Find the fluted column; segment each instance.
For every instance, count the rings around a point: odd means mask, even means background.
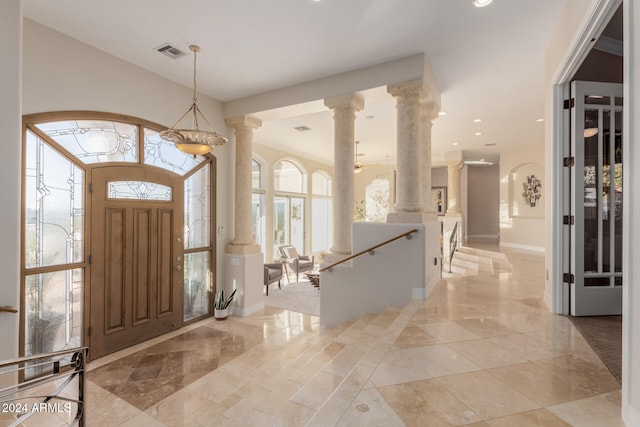
[[[448,174],[447,209],[446,214],[461,213],[460,200],[460,170],[461,162],[457,160],[446,161]]]
[[[348,94],[325,99],[325,105],[334,111],[334,163],[333,196],[333,246],[330,251],[334,254],[341,255],[351,254],[352,246],[352,229],[354,205],[354,155],[355,133],[355,113],[363,109],[364,102],[361,96],[357,94]]]
[[[225,119],[226,124],[234,129],[236,154],[235,159],[235,228],[234,239],[226,248],[226,253],[241,254],[251,254],[260,252],[260,246],[255,243],[252,236],[251,225],[252,173],[252,158],[253,132],[262,125],[261,120],[247,115]]]

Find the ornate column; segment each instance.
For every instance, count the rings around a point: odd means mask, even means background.
[[[444,220],[444,233],[445,241],[448,242],[455,225],[458,224],[457,236],[458,246],[461,245],[464,239],[465,230],[464,217],[461,204],[461,167],[464,165],[462,151],[450,151],[444,153],[445,161],[447,168],[448,175],[447,196],[447,208]],[[444,254],[449,256],[449,246],[447,243],[444,248]]]
[[[337,255],[350,255],[352,248],[352,230],[354,203],[354,155],[355,133],[355,113],[363,109],[365,103],[359,94],[346,94],[325,99],[325,105],[334,111],[334,163],[333,196],[333,245],[331,252]]]
[[[388,215],[387,222],[414,223],[432,222],[436,220],[435,215],[431,211],[430,203],[431,183],[431,122],[433,118],[433,113],[438,110],[433,103],[427,101],[428,91],[421,79],[387,86],[387,91],[396,98],[397,106],[397,176],[396,203],[393,211]]]
[[[228,296],[234,289],[238,290],[232,306],[233,314],[241,316],[249,315],[264,308],[263,289],[263,256],[259,245],[254,242],[251,232],[251,206],[252,178],[251,174],[253,134],[254,130],[261,126],[261,120],[247,115],[225,119],[226,124],[234,129],[235,133],[235,207],[234,214],[235,220],[234,239],[226,245],[224,259],[224,282],[216,285],[217,289],[223,287]]]
[[[226,124],[235,130],[235,228],[234,239],[226,248],[225,253],[242,254],[251,254],[260,252],[260,247],[254,241],[252,237],[251,224],[252,174],[251,176],[252,157],[253,131],[261,126],[261,120],[247,115],[225,119]]]
[[[448,176],[448,188],[447,194],[448,198],[447,203],[447,214],[461,213],[460,200],[460,169],[462,165],[459,160],[449,160],[446,161]]]

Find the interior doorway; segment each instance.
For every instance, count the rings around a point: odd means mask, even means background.
[[[568,278],[570,285],[570,311],[573,316],[617,315],[622,313],[622,241],[623,237],[622,220],[623,187],[622,176],[622,125],[623,91],[622,84],[575,81],[571,83],[571,122],[570,155],[567,162],[569,169],[571,210],[565,221],[565,225],[570,228],[570,274]]]

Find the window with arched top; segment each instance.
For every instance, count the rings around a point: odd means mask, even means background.
[[[299,253],[305,253],[305,238],[304,234],[305,220],[305,210],[307,194],[306,175],[300,167],[290,160],[283,159],[276,162],[273,169],[274,193],[274,254],[278,253],[278,246],[291,245],[295,246]]]
[[[274,189],[276,192],[299,193],[306,193],[306,185],[305,175],[297,165],[288,160],[280,160],[274,164]]]
[[[312,199],[311,203],[312,209],[311,215],[312,217],[312,233],[311,237],[312,243],[312,252],[316,253],[329,250],[332,243],[332,203],[331,198],[332,192],[332,180],[328,173],[321,171],[315,171],[312,175],[311,181],[312,185]]]
[[[260,245],[263,254],[265,254],[266,226],[266,216],[265,193],[264,182],[265,182],[263,165],[254,158],[252,161],[252,236],[256,244]]]

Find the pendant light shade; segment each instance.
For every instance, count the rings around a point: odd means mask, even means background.
[[[188,154],[195,155],[202,155],[210,152],[215,146],[219,146],[224,144],[229,141],[224,137],[216,133],[211,125],[202,114],[197,105],[196,82],[196,58],[200,48],[194,44],[188,47],[194,54],[193,93],[193,101],[191,106],[172,127],[164,131],[160,132],[160,136],[167,141],[173,142],[178,149]],[[181,123],[189,117],[191,117],[191,128],[180,127]],[[200,122],[204,122],[208,127],[209,130],[200,129]]]

